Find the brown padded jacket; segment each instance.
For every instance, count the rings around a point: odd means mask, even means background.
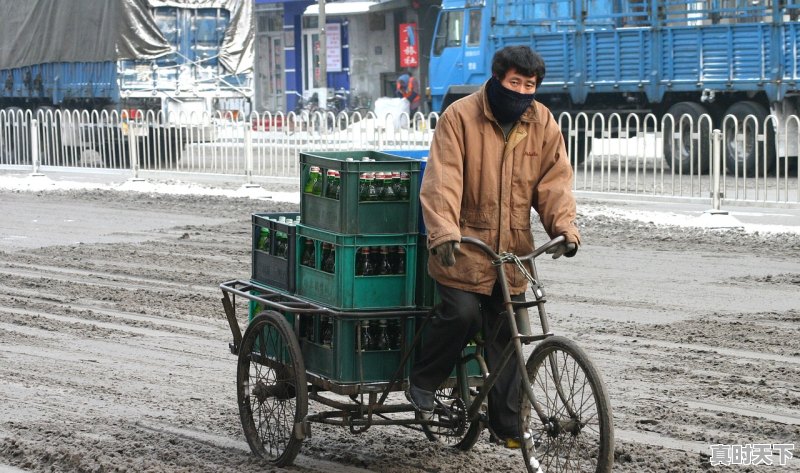
[[[535,100],[510,132],[507,141],[488,104],[484,85],[480,90],[451,104],[438,120],[421,186],[420,198],[427,234],[428,249],[449,241],[458,241],[463,236],[475,237],[484,241],[497,252],[507,251],[522,255],[532,252],[534,245],[531,229],[531,207],[539,214],[544,228],[550,237],[564,235],[568,242],[580,243],[580,236],[575,224],[576,206],[572,190],[573,175],[560,129],[549,109]],[[428,270],[432,278],[444,285],[467,291],[490,295],[497,277],[496,269],[485,254],[474,245],[462,244],[453,267],[443,267],[437,257],[429,257]],[[527,281],[517,269],[506,266],[511,293],[518,294],[526,291]]]

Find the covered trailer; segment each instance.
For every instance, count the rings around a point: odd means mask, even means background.
[[[43,118],[42,111],[97,112],[89,117],[113,112],[132,118],[149,114],[165,123],[200,122],[204,115],[249,113],[253,92],[252,79],[254,32],[252,21],[252,0],[130,0],[122,1],[88,0],[61,1],[57,0],[0,1],[0,108],[10,111],[29,110]],[[61,141],[74,141],[74,134],[64,130]],[[87,143],[67,143],[85,149]]]

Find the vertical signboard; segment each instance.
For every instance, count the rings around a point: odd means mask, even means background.
[[[327,23],[325,28],[326,38],[327,72],[342,72],[342,52],[341,29],[341,24],[337,23]]]
[[[417,38],[417,27],[416,23],[401,23],[399,27],[400,63],[400,67],[405,68],[414,68],[419,66],[419,50]]]

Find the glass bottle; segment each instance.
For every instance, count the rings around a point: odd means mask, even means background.
[[[392,173],[392,186],[396,196],[397,196],[399,200],[399,197],[401,182],[401,174],[399,171],[395,171],[393,172]]]
[[[301,265],[311,267],[315,267],[315,248],[314,241],[310,239],[305,239],[304,245],[304,249],[301,258]]]
[[[270,249],[270,231],[268,227],[260,227],[260,234],[257,246],[258,249],[263,251],[269,253]]]
[[[335,190],[335,170],[328,170],[326,174],[326,184],[325,197],[329,198],[333,198]]]
[[[359,201],[363,202],[369,200],[368,173],[364,172],[360,174],[359,187]]]
[[[368,253],[369,255],[369,259],[372,270],[369,275],[378,275],[379,258],[380,256],[378,247],[369,247]]]
[[[300,315],[300,334],[301,338],[308,340],[314,340],[314,320],[312,316],[308,315]]]
[[[328,259],[331,247],[331,243],[323,242],[321,245],[322,251],[320,259],[320,269],[324,271],[327,260]]]
[[[336,248],[335,245],[329,243],[328,246],[329,250],[324,260],[323,260],[321,269],[326,272],[331,273],[335,273]],[[322,253],[325,254],[325,252]]]
[[[378,322],[379,328],[379,337],[376,348],[379,350],[389,350],[389,342],[387,330],[388,324],[386,319],[382,319]]]
[[[386,328],[388,349],[392,350],[395,349],[399,349],[401,344],[400,342],[401,336],[400,321],[396,319],[389,320]]]
[[[334,171],[335,185],[335,190],[332,194],[332,198],[338,200],[340,199],[341,187],[341,175],[339,171]]]
[[[390,265],[388,254],[388,247],[382,246],[379,251],[378,264],[376,268],[376,274],[381,275],[385,275],[392,274],[392,269]]]
[[[313,195],[320,196],[322,195],[323,181],[322,169],[318,168],[319,170],[317,173],[318,176],[313,185],[312,192],[311,192]]]
[[[370,340],[369,350],[380,350],[382,335],[381,329],[380,325],[378,321],[373,320],[369,323],[369,327],[368,331]]]
[[[309,172],[307,180],[304,187],[304,193],[313,194],[316,184],[321,178],[321,172],[319,166],[310,166]]]
[[[369,173],[367,179],[368,191],[367,189],[368,195],[368,201],[378,201],[380,197],[376,182],[375,175],[374,173]]]
[[[381,200],[386,201],[393,201],[398,200],[393,186],[391,173],[384,173],[382,178],[383,183],[381,191]]]
[[[394,274],[406,274],[406,252],[404,246],[397,246],[397,260],[396,264],[394,268]]]
[[[373,175],[373,183],[376,190],[375,200],[381,200],[383,192],[383,172],[374,172]]]
[[[408,200],[410,191],[410,178],[408,173],[402,172],[400,176],[400,182],[398,194],[397,196],[398,200]]]
[[[372,341],[371,342],[369,320],[361,321],[361,331],[360,335],[361,343],[361,347],[362,351],[366,351],[371,349]]]
[[[321,344],[328,347],[332,346],[333,330],[333,323],[330,317],[323,315],[320,320]]]
[[[358,251],[356,258],[356,266],[355,271],[357,276],[368,276],[372,275],[374,271],[372,263],[370,258],[370,254],[369,247],[361,247]]]

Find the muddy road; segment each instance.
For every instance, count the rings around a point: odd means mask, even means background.
[[[219,282],[249,276],[250,212],[298,210],[296,204],[209,196],[175,196],[107,191],[0,192],[0,208],[6,220],[0,242],[0,470],[100,472],[259,472],[275,470],[251,456],[240,427],[235,395],[235,359],[228,350],[230,335],[220,302]],[[574,338],[587,350],[603,373],[614,409],[617,441],[615,472],[800,471],[800,459],[790,459],[785,466],[710,466],[710,444],[800,444],[800,235],[680,228],[633,221],[603,213],[604,203],[582,200],[578,208],[584,243],[575,259],[542,260],[538,267],[549,294],[548,308],[554,332]],[[315,424],[291,471],[477,472],[522,470],[521,454],[489,444],[487,433],[471,452],[456,452],[427,441],[422,433],[402,428],[375,427],[360,435]]]

